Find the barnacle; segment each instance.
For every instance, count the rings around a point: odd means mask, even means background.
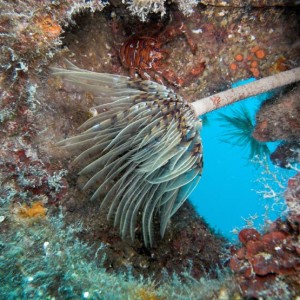
[[[101,209],[108,209],[108,218],[114,217],[114,225],[119,227],[122,238],[129,234],[134,240],[137,218],[141,212],[141,218],[144,242],[147,247],[153,243],[153,218],[156,213],[160,218],[160,233],[163,238],[169,220],[187,198],[200,179],[203,164],[201,140],[199,134],[201,123],[189,105],[183,99],[167,88],[154,82],[149,81],[133,80],[128,77],[109,74],[102,74],[80,69],[68,62],[68,69],[53,68],[54,75],[62,76],[65,80],[93,93],[102,104],[93,107],[98,113],[78,128],[85,131],[75,136],[62,141],[58,145],[79,153],[74,162],[82,167],[79,174],[88,178],[83,189],[94,188],[93,200],[106,193],[101,204]]]

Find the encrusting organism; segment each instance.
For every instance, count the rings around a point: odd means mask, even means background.
[[[87,178],[84,189],[95,188],[92,200],[103,197],[101,208],[108,208],[108,218],[114,217],[114,225],[119,227],[122,238],[129,234],[134,239],[137,219],[141,212],[143,238],[146,246],[151,246],[153,242],[153,221],[154,215],[158,214],[160,221],[160,233],[163,238],[169,220],[184,202],[197,184],[201,176],[203,164],[201,139],[199,133],[201,126],[199,116],[207,112],[245,98],[300,80],[300,68],[284,72],[189,103],[185,102],[181,97],[166,87],[154,82],[110,74],[98,73],[80,69],[67,61],[67,69],[57,68],[52,68],[53,74],[63,77],[65,81],[74,84],[95,95],[95,100],[103,103],[93,108],[97,113],[78,128],[85,131],[77,135],[59,142],[59,146],[79,153],[74,163],[83,166],[79,174]]]

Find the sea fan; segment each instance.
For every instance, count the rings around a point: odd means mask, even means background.
[[[149,81],[133,80],[124,76],[96,73],[80,69],[68,62],[68,69],[53,68],[54,75],[63,76],[65,81],[70,82],[91,92],[104,103],[93,108],[99,113],[78,128],[84,132],[60,142],[60,146],[79,153],[74,162],[83,167],[79,174],[88,178],[83,189],[94,188],[92,200],[98,199],[100,195],[106,192],[101,204],[101,209],[108,209],[108,218],[114,217],[114,225],[119,226],[120,232],[123,238],[129,233],[134,240],[136,223],[140,212],[144,242],[147,247],[153,244],[153,216],[158,213],[160,220],[160,235],[164,235],[168,223],[171,217],[185,201],[200,179],[203,165],[201,140],[199,134],[201,122],[194,114],[188,103],[184,102],[183,99],[162,85]]]

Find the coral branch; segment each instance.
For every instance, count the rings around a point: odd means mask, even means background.
[[[283,72],[249,83],[245,85],[227,90],[210,96],[196,101],[191,104],[197,116],[199,116],[211,111],[246,98],[260,94],[292,83],[296,82],[300,80],[300,67],[287,71]]]

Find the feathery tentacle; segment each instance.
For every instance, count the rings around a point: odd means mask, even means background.
[[[160,234],[164,235],[167,225],[171,217],[187,198],[194,184],[200,179],[203,166],[201,140],[199,134],[201,122],[194,114],[190,106],[179,96],[164,86],[151,81],[133,80],[125,76],[97,73],[81,69],[67,61],[67,69],[52,68],[54,75],[61,76],[64,80],[93,93],[97,99],[98,103],[94,108],[98,114],[86,121],[79,129],[84,131],[75,136],[67,139],[57,144],[73,151],[79,150],[75,163],[81,165],[80,175],[87,177],[84,189],[94,187],[93,201],[106,191],[106,195],[103,200],[100,209],[108,209],[108,217],[114,217],[114,224],[119,227],[121,236],[125,237],[128,233],[134,239],[136,223],[140,212],[144,241],[146,246],[150,246],[153,242],[153,219],[156,214],[160,217]]]

